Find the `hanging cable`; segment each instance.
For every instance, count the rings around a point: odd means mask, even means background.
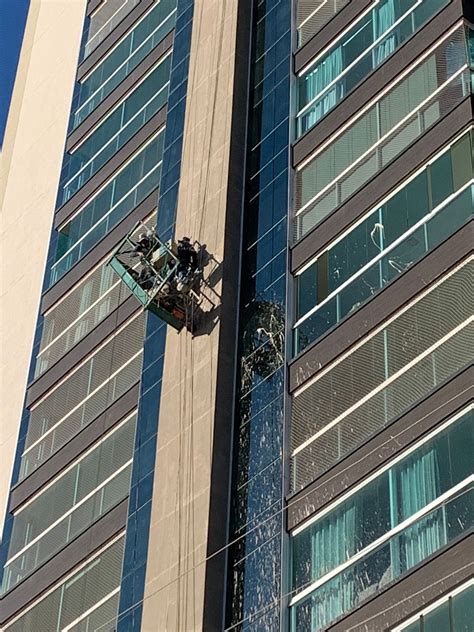
[[[253,620],[257,617],[262,616],[283,601],[288,599],[300,592],[313,582],[311,582],[282,594],[266,606],[233,624],[232,626],[225,628],[225,632],[233,630],[247,621]],[[123,612],[120,613],[121,616],[157,594],[174,583],[176,579],[169,582],[163,586],[151,593],[145,598],[143,598]],[[446,579],[467,568],[474,567],[474,560],[434,583],[440,583],[445,581]],[[455,500],[471,490],[471,488],[467,489],[461,490],[448,499],[451,501]],[[107,625],[114,622],[115,618],[107,621],[94,631],[97,632]],[[205,563],[208,559],[223,551],[221,550],[208,557],[196,566],[200,566]],[[402,599],[388,609],[399,606],[404,600]],[[405,598],[410,599],[420,593],[412,593]],[[362,624],[358,624],[345,631],[352,630]],[[371,617],[367,620],[370,620],[375,617]],[[278,511],[275,515],[282,512]]]
[[[348,471],[369,458],[372,454],[377,453],[386,445],[396,440],[425,419],[466,393],[474,389],[472,385],[458,393],[430,411],[402,430],[398,433],[390,436],[387,440],[353,463],[330,477],[326,482],[328,485],[332,480],[339,479]],[[227,544],[206,557],[203,561],[196,563],[196,568],[201,566],[221,554],[250,534],[263,526],[271,520],[287,511],[294,505],[301,502],[305,498],[311,494],[313,490],[309,490],[296,499],[289,501],[287,505],[274,512],[273,514]],[[131,606],[126,610],[120,613],[120,617],[136,607],[136,606],[154,596],[177,581],[178,577],[151,593]],[[291,597],[295,591],[290,591],[278,598],[278,602],[285,598]],[[115,619],[111,619],[98,627],[95,632],[115,621]],[[451,498],[454,499],[462,495],[467,490],[462,490]],[[238,624],[244,623],[242,619]]]

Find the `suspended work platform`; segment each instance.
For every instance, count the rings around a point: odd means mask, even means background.
[[[192,323],[193,306],[198,305],[200,301],[198,293],[201,277],[200,271],[196,264],[197,254],[193,246],[188,242],[178,244],[173,241],[164,242],[159,239],[154,230],[139,221],[116,249],[108,263],[141,304],[178,331],[186,326],[190,327]],[[191,255],[182,259],[183,244]]]

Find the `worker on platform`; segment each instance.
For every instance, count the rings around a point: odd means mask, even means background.
[[[184,236],[181,240],[178,240],[177,256],[178,260],[177,271],[177,277],[179,281],[184,282],[195,272],[198,266],[198,259],[197,252],[191,244],[189,237]]]
[[[139,275],[137,280],[140,286],[145,290],[152,290],[155,280],[155,275],[151,269],[151,268],[147,266],[143,266],[143,267]]]
[[[137,241],[134,248],[132,252],[132,256],[146,256],[152,248],[153,244],[153,234],[150,230],[146,233],[142,233],[138,235]]]

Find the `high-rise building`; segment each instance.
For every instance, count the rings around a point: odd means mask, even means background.
[[[474,4],[469,0],[39,0],[31,2],[2,153],[2,247],[6,264],[2,293],[3,343],[2,497],[6,506],[1,551],[0,628],[5,632],[472,632],[474,619],[473,232],[474,188]],[[188,235],[199,260],[192,286],[174,242]]]

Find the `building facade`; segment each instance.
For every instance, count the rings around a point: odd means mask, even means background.
[[[54,10],[42,0],[31,4],[2,158],[6,175],[3,196],[6,247],[33,264],[3,296],[7,321],[5,396],[5,514],[1,550],[0,627],[6,632],[270,631],[313,632],[471,632],[474,597],[474,450],[472,370],[474,155],[473,125],[474,9],[469,0],[67,0]],[[199,307],[180,334],[142,306],[108,264],[116,246],[128,235],[137,240],[139,221],[165,240],[190,235],[199,249],[204,282]],[[30,243],[15,237],[20,203],[24,220],[38,227]]]

